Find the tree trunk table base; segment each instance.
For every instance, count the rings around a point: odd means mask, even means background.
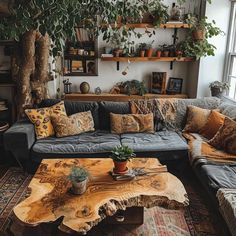
[[[142,168],[149,174],[141,176],[136,176],[135,179],[127,181],[115,181],[108,173],[113,167],[113,163],[111,159],[88,158],[80,159],[55,159],[43,160],[29,185],[31,192],[30,196],[15,207],[13,211],[18,224],[26,226],[37,226],[43,223],[51,223],[61,219],[59,229],[64,232],[71,233],[76,232],[86,234],[94,226],[104,219],[108,218],[104,223],[111,223],[112,219],[106,217],[113,216],[118,210],[126,210],[127,207],[150,207],[159,206],[171,209],[178,209],[188,205],[188,197],[183,185],[176,177],[164,170],[163,166],[155,158],[134,158],[129,164],[129,168]],[[73,195],[69,191],[71,184],[67,177],[72,166],[83,166],[90,172],[91,176],[86,192],[82,195]],[[121,220],[122,216],[115,219]]]

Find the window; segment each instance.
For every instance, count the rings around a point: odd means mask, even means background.
[[[227,48],[226,62],[225,71],[225,77],[224,75],[225,81],[229,82],[230,86],[230,88],[228,92],[228,96],[233,99],[236,100],[236,1],[234,1],[236,0],[232,1],[232,6],[230,18],[230,25],[228,37]]]

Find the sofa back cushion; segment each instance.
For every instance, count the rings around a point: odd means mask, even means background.
[[[179,99],[177,103],[176,116],[176,126],[181,130],[183,129],[186,123],[187,115],[187,106],[192,105],[192,106],[196,106],[204,109],[208,109],[210,110],[217,109],[221,103],[221,101],[219,98],[213,97],[205,97],[207,98],[191,99]]]
[[[95,128],[95,129],[99,129],[100,128],[99,125],[98,104],[97,102],[93,102],[75,101],[69,101],[65,100],[64,102],[67,115],[69,116],[76,113],[81,112],[91,111],[93,117]],[[39,107],[48,107],[53,105],[59,102],[61,100],[55,99],[44,99],[39,105]]]
[[[130,109],[129,102],[111,102],[105,101],[103,102],[99,102],[99,117],[100,129],[105,130],[110,130],[110,113],[121,114],[129,114],[131,113]]]
[[[234,120],[236,120],[236,105],[230,103],[224,102],[218,107],[218,108],[222,114],[229,117]]]

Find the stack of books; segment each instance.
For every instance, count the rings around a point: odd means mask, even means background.
[[[6,100],[0,99],[0,111],[4,111],[8,110],[6,102]]]

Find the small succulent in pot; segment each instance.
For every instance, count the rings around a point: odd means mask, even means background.
[[[127,162],[131,159],[137,155],[132,151],[134,150],[128,147],[129,146],[122,145],[120,146],[118,146],[113,149],[110,157],[113,159],[114,165],[115,166],[114,171],[116,173],[121,173],[126,171],[127,169]]]
[[[82,194],[86,191],[89,174],[89,173],[86,169],[82,167],[77,167],[75,166],[71,168],[71,171],[68,177],[72,184],[72,190],[74,194],[78,194],[78,195]]]
[[[229,83],[225,82],[217,81],[213,81],[215,82],[210,83],[209,87],[211,90],[212,97],[213,96],[221,98],[224,92],[225,91],[229,89],[230,87]]]

